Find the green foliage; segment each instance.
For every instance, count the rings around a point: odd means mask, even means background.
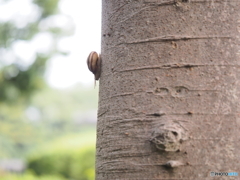
[[[12,43],[15,38],[16,40],[16,30],[14,26],[11,22],[8,22],[4,23],[0,23],[0,35],[1,33],[0,40],[0,47],[4,47],[6,48],[10,47],[10,46]]]
[[[0,47],[7,48],[7,49],[10,48],[13,43],[18,40],[30,40],[35,35],[39,32],[38,25],[39,22],[38,21],[36,22],[27,24],[25,27],[19,28],[16,27],[13,22],[9,21],[10,22],[1,22],[0,25]]]
[[[0,21],[0,53],[2,57],[0,60],[0,102],[11,102],[15,101],[20,98],[27,101],[32,94],[38,90],[42,89],[45,85],[44,81],[43,76],[45,72],[45,65],[48,59],[57,54],[64,54],[64,52],[60,52],[58,48],[57,44],[60,38],[72,34],[72,29],[70,28],[64,29],[59,27],[53,23],[49,27],[45,25],[47,20],[50,22],[55,20],[50,18],[61,14],[58,11],[58,6],[59,0],[34,0],[33,3],[39,7],[32,10],[37,14],[34,22],[28,22],[27,18],[22,20],[22,26],[17,25],[13,18],[8,21]],[[28,64],[23,67],[22,63],[22,59],[16,55],[13,48],[16,42],[20,40],[27,44],[39,33],[47,33],[51,36],[53,45],[49,51],[44,54],[35,54],[34,62],[32,65]],[[12,63],[8,65],[8,60],[7,55],[10,55]],[[9,3],[7,1],[0,4]],[[29,16],[33,16],[30,13]]]
[[[74,133],[85,132],[94,126],[94,124],[82,124],[77,122],[85,119],[81,115],[92,109],[97,109],[97,92],[92,88],[85,88],[81,86],[77,86],[70,89],[60,90],[47,88],[34,94],[29,102],[28,109],[20,98],[13,101],[11,105],[4,103],[0,103],[0,146],[0,159],[8,157],[17,158],[23,158],[37,145],[41,144],[46,141],[51,141],[56,138],[64,136],[64,140],[56,142],[54,146],[59,149],[74,148],[71,144],[76,144],[81,143],[80,145],[88,143],[89,139],[87,138],[82,138],[88,140],[83,142],[78,136],[67,137],[66,134]],[[34,109],[39,113],[39,117],[36,119],[29,119],[26,113],[27,112],[29,107]],[[61,144],[64,142],[69,145],[64,147],[58,148]]]
[[[53,142],[49,143],[44,147],[39,150],[29,157],[28,162],[28,170],[33,172],[39,176],[45,175],[62,176],[69,179],[82,180],[93,180],[94,176],[95,152],[95,131],[90,131],[90,132],[77,135],[72,135],[65,137],[59,139]]]
[[[87,129],[81,133],[76,134],[72,134],[66,135],[60,138],[56,138],[55,140],[49,140],[48,142],[40,143],[31,154],[27,158],[28,167],[27,172],[22,175],[11,175],[0,172],[0,179],[3,180],[54,180],[63,180],[67,179],[82,180],[94,180],[95,171],[94,169],[95,157],[95,153],[96,133],[94,129]]]
[[[0,64],[0,146],[0,159],[9,158],[24,158],[28,157],[30,170],[22,175],[13,175],[0,172],[0,180],[65,180],[65,178],[79,180],[94,180],[95,136],[95,131],[79,135],[63,135],[72,132],[83,132],[85,127],[74,122],[82,119],[80,114],[90,109],[97,108],[96,98],[97,96],[95,89],[85,89],[81,86],[73,89],[63,90],[57,90],[48,88],[45,83],[43,76],[45,71],[47,60],[57,54],[64,54],[64,52],[60,52],[57,44],[60,38],[72,33],[71,25],[64,29],[57,26],[57,23],[51,23],[59,16],[58,6],[59,0],[33,0],[33,3],[38,6],[32,11],[37,13],[31,17],[36,17],[35,21],[27,22],[27,19],[22,18],[22,24],[17,24],[15,20],[0,21],[0,51],[1,55]],[[26,64],[22,64],[25,62],[15,50],[23,44],[30,45],[36,39],[38,34],[49,34],[52,42],[52,46],[47,52],[40,54],[36,51],[32,63]],[[27,113],[31,108],[39,112],[39,117],[35,118],[30,118]],[[0,4],[8,3],[8,0],[3,0]],[[36,152],[32,156],[28,156],[32,151]],[[53,140],[57,138],[63,136],[61,139]],[[10,62],[7,56],[10,56]],[[30,172],[37,174],[28,173]]]
[[[31,5],[30,3],[28,8],[33,8],[29,16],[21,18],[22,13],[19,13],[19,17],[16,17],[13,13],[10,19],[6,20],[0,20],[0,53],[1,57],[0,62],[0,143],[0,158],[15,158],[24,157],[35,146],[47,139],[48,133],[54,136],[48,137],[48,139],[70,131],[61,131],[69,125],[72,117],[70,110],[65,112],[64,108],[60,109],[56,108],[56,112],[53,113],[49,111],[52,116],[42,114],[41,110],[52,109],[47,105],[52,99],[41,95],[41,91],[39,91],[47,88],[43,75],[44,76],[47,60],[57,54],[65,54],[59,51],[57,43],[63,37],[72,33],[71,26],[64,29],[58,26],[54,22],[59,15],[64,16],[59,13],[58,8],[59,0],[33,0]],[[48,34],[52,45],[46,52],[41,51],[36,47],[35,54],[31,55],[32,59],[21,59],[19,52],[14,51],[23,44],[27,47],[34,44],[35,40],[39,37],[39,34]],[[38,122],[28,118],[26,111],[31,106],[38,108],[40,103],[33,100],[36,92],[40,92],[38,95],[43,103],[40,105],[45,106],[38,109],[41,115]],[[9,3],[20,2],[17,0],[2,0],[0,4],[3,5]],[[63,117],[57,115],[57,111],[61,110],[65,116]],[[53,126],[59,131],[59,134],[54,135]],[[31,48],[30,54],[34,53]],[[72,102],[68,101],[68,105]],[[60,123],[60,127],[56,125]]]
[[[57,8],[59,1],[60,0],[34,0],[34,4],[35,2],[40,8],[41,6],[42,12],[42,18],[44,18],[52,14],[55,14],[57,12]]]
[[[0,85],[2,88],[0,92],[0,102],[7,102],[5,101],[12,102],[16,102],[16,99],[23,98],[29,98],[33,93],[34,92],[44,86],[45,86],[45,83],[42,77],[45,69],[45,64],[48,58],[43,55],[38,54],[37,58],[33,64],[26,70],[21,70],[21,66],[20,68],[18,64],[12,64],[8,66],[5,66],[0,73]]]
[[[57,151],[53,153],[46,154],[42,154],[38,156],[36,156],[30,159],[29,162],[28,168],[35,173],[40,176],[43,175],[61,175],[65,177],[66,178],[71,178],[77,180],[93,180],[94,178],[94,173],[95,153],[94,146],[90,147],[86,147],[83,149],[79,149],[62,153]]]

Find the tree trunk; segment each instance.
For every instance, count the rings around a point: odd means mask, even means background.
[[[120,180],[133,179],[137,180],[182,179],[205,179],[210,176],[210,172],[240,172],[240,163],[239,158],[240,148],[240,80],[239,38],[240,26],[240,1],[235,0],[103,0],[102,43],[102,69],[100,83],[97,137],[97,151],[96,180]]]

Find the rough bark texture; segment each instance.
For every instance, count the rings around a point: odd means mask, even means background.
[[[240,127],[240,43],[239,39],[240,25],[240,0],[103,0],[102,45],[102,69],[100,83],[100,92],[97,134],[97,151],[96,180],[120,180],[133,179],[138,180],[177,179],[205,179],[210,178],[210,172],[240,172],[240,135],[239,131]],[[221,179],[231,179],[228,177],[221,177]]]

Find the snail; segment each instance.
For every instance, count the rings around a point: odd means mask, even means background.
[[[96,84],[96,80],[99,80],[101,73],[101,55],[97,53],[94,51],[92,51],[89,55],[87,59],[87,61],[88,69],[94,74],[95,78],[95,86]]]

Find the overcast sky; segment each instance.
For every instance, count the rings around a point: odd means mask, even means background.
[[[48,61],[48,67],[46,75],[47,82],[53,87],[60,88],[65,88],[80,82],[92,86],[94,78],[92,73],[89,72],[86,63],[87,56],[92,51],[100,52],[101,30],[101,0],[88,0],[84,1],[80,0],[60,0],[60,11],[67,16],[62,16],[54,17],[54,21],[55,25],[65,28],[71,27],[75,23],[75,32],[73,36],[63,38],[60,42],[59,46],[61,50],[69,52],[69,56],[57,56]],[[38,7],[33,5],[30,0],[11,0],[5,5],[3,5],[4,0],[0,0],[0,21],[4,21],[13,20],[17,26],[22,27],[27,23],[35,20],[38,16]],[[20,41],[16,42],[12,48],[15,54],[22,59],[22,63],[29,64],[34,59],[35,51],[42,52],[50,51],[51,45],[51,39],[49,33],[42,33],[34,38],[32,42]],[[12,52],[4,52],[1,58],[4,59],[6,64],[10,64],[15,60],[11,56]],[[46,26],[51,26],[51,23],[46,21],[42,25],[42,29]]]
[[[86,64],[86,60],[88,55],[91,51],[95,51],[100,52],[101,36],[101,0],[88,0],[84,1],[80,0],[62,0],[60,6],[62,12],[72,17],[75,24],[76,28],[74,36],[65,39],[62,43],[62,47],[67,49],[71,53],[66,57],[57,57],[52,60],[50,64],[51,66],[50,71],[48,74],[48,82],[56,87],[65,87],[73,84],[77,82],[81,82],[87,84],[93,85],[94,76],[88,69]]]

